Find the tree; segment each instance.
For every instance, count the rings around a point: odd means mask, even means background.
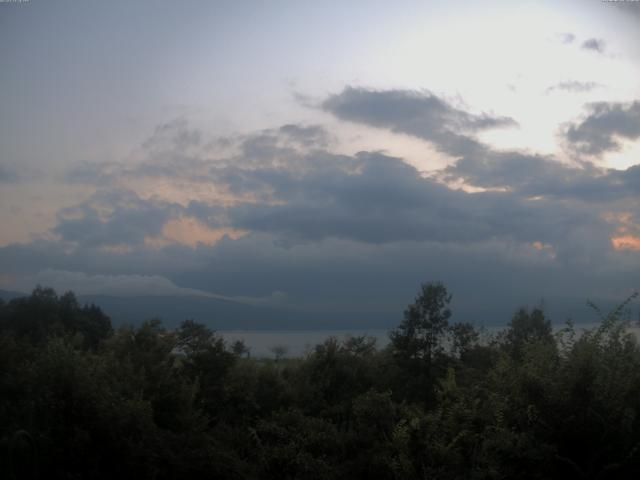
[[[232,343],[231,348],[231,349],[235,356],[241,357],[246,354],[247,358],[250,356],[250,349],[243,340],[239,339]]]
[[[282,358],[286,356],[289,350],[289,348],[285,345],[275,345],[269,348],[269,349],[273,354],[276,362],[280,361]]]
[[[182,363],[185,372],[190,379],[197,380],[199,387],[197,396],[200,404],[208,414],[214,415],[220,413],[219,406],[223,401],[226,376],[234,364],[237,358],[235,354],[227,350],[224,339],[206,326],[192,320],[185,320],[175,332],[178,350],[183,354]]]
[[[182,322],[176,331],[177,341],[177,346],[188,356],[197,356],[207,351],[214,343],[216,339],[213,331],[203,324],[197,322],[192,319],[187,319]]]
[[[0,330],[10,331],[17,336],[27,338],[34,343],[45,343],[49,337],[62,336],[68,334],[77,335],[80,342],[85,348],[96,349],[101,342],[109,337],[113,332],[109,317],[103,313],[101,309],[93,304],[81,306],[72,292],[67,292],[61,296],[57,295],[53,289],[37,286],[30,296],[15,298],[3,307],[0,317]]]
[[[366,357],[375,354],[376,350],[376,344],[377,340],[375,337],[364,335],[360,335],[358,336],[349,336],[343,343],[343,349],[347,352],[353,355]]]
[[[436,381],[438,374],[447,370],[443,362],[435,362],[437,356],[439,360],[443,351],[442,344],[448,328],[448,320],[452,314],[449,308],[451,296],[441,283],[426,283],[421,286],[420,292],[413,303],[404,311],[404,319],[398,327],[390,333],[392,355],[399,369],[398,375],[394,375],[396,384],[393,391],[403,399],[407,399],[430,405],[435,401]]]
[[[390,336],[395,355],[408,360],[419,360],[425,363],[430,364],[436,352],[441,351],[441,344],[448,327],[448,320],[451,316],[449,305],[452,297],[441,283],[427,283],[422,285],[420,293],[415,300],[404,312],[404,319],[397,329],[391,332]]]
[[[477,344],[479,336],[473,325],[467,322],[460,323],[457,323],[451,326],[450,330],[451,338],[451,344],[452,352],[462,358]]]
[[[525,346],[531,344],[551,344],[555,345],[552,328],[550,320],[546,317],[542,308],[536,307],[530,312],[524,308],[520,308],[513,316],[508,326],[505,336],[506,346],[511,355],[517,358],[521,356]]]

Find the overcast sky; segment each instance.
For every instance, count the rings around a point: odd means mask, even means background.
[[[462,319],[495,324],[520,304],[557,306],[584,305],[585,299],[621,300],[640,287],[640,2],[565,1],[479,2],[410,1],[312,2],[23,0],[0,5],[0,289],[28,291],[39,283],[83,293],[209,295],[326,311],[328,315],[388,315],[392,325],[423,281],[443,281],[454,294],[454,310]]]

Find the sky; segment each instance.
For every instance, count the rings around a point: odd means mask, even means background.
[[[640,2],[567,1],[477,2],[408,1],[301,2],[297,1],[164,1],[22,0],[0,4],[0,289],[27,291],[40,284],[84,294],[145,295],[201,295],[299,309],[303,329],[305,311],[324,312],[347,323],[352,316],[398,320],[422,282],[442,281],[453,295],[454,318],[481,323],[505,322],[517,306],[543,303],[559,316],[579,314],[587,299],[620,301],[640,287]]]

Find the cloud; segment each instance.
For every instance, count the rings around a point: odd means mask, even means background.
[[[545,156],[515,152],[497,152],[487,149],[483,155],[464,157],[442,170],[443,179],[450,181],[461,180],[470,185],[483,188],[504,188],[522,195],[530,196],[554,193],[562,194],[567,192],[567,188],[574,184],[577,178],[584,180],[593,178],[593,172],[589,173],[577,168],[573,168]]]
[[[15,170],[4,165],[0,165],[0,183],[13,183],[15,182],[20,178]]]
[[[279,132],[285,135],[290,139],[297,142],[302,145],[309,147],[326,147],[329,143],[329,136],[325,129],[317,125],[304,126],[293,124],[287,124],[279,128]]]
[[[613,103],[599,102],[588,105],[586,116],[580,120],[566,126],[564,134],[571,147],[580,153],[597,156],[610,151],[619,151],[622,147],[621,140],[637,140],[640,136],[640,100],[626,103]]]
[[[478,143],[469,135],[483,130],[518,126],[513,118],[484,113],[475,115],[454,107],[444,100],[427,91],[393,90],[381,91],[347,87],[341,93],[330,96],[321,105],[324,110],[342,119],[413,136],[432,142],[443,151],[455,155],[475,149]]]
[[[623,236],[612,237],[611,241],[613,246],[617,250],[621,250],[640,251],[640,237],[631,235],[621,235]]]
[[[91,163],[83,162],[73,165],[67,169],[62,176],[63,181],[74,184],[102,186],[108,186],[116,181],[119,173],[122,169],[122,165],[114,162]]]
[[[489,151],[483,156],[467,157],[460,159],[441,171],[441,177],[448,181],[462,180],[469,185],[484,188],[503,188],[524,198],[542,196],[553,197],[559,200],[570,199],[591,205],[597,203],[634,201],[640,193],[640,166],[634,166],[621,170],[599,168],[585,161],[579,166],[573,166],[560,162],[552,157],[515,152],[499,152]]]
[[[327,131],[320,125],[287,124],[275,129],[265,129],[255,133],[222,137],[208,137],[200,131],[191,129],[186,121],[171,121],[156,128],[151,136],[143,142],[143,156],[138,162],[126,162],[80,163],[70,166],[64,173],[62,179],[69,183],[91,184],[100,187],[119,186],[123,187],[152,179],[170,179],[170,187],[185,182],[190,184],[199,183],[212,187],[216,182],[221,169],[231,170],[235,167],[244,167],[248,168],[278,162],[278,158],[284,155],[291,158],[298,150],[327,149],[333,140]],[[199,138],[197,142],[174,140],[177,138]],[[224,186],[217,185],[224,190]]]
[[[49,286],[61,292],[70,290],[79,295],[106,295],[130,297],[135,296],[212,296],[207,292],[198,289],[182,288],[165,278],[157,275],[91,275],[81,272],[58,270],[48,268],[31,275],[17,278],[9,287],[19,291],[30,292],[37,284]]]
[[[154,151],[163,150],[169,148],[174,150],[183,152],[193,147],[197,147],[201,146],[202,134],[200,131],[190,128],[189,123],[185,118],[178,118],[169,122],[158,125],[151,136],[144,142],[142,147],[150,151]]]
[[[631,15],[631,16],[640,21],[640,6],[637,1],[619,1],[609,3],[614,7],[619,9],[625,14]]]
[[[0,164],[0,184],[13,184],[42,179],[43,175],[41,171],[33,165],[10,163]]]
[[[557,90],[578,93],[582,93],[589,92],[597,88],[601,87],[601,85],[595,82],[584,82],[572,80],[570,81],[566,81],[560,82],[547,88],[545,92],[549,93]]]
[[[135,248],[147,245],[163,248],[178,243],[195,248],[201,243],[212,245],[226,237],[237,240],[241,235],[267,234],[283,245],[341,239],[374,245],[407,241],[467,244],[495,239],[522,244],[540,243],[554,246],[559,260],[576,259],[570,246],[571,229],[591,232],[592,242],[603,255],[611,248],[607,232],[610,228],[594,209],[595,202],[615,202],[638,195],[635,179],[640,170],[632,168],[625,172],[611,172],[585,164],[582,168],[568,166],[551,157],[513,151],[497,151],[471,138],[473,149],[457,148],[462,154],[457,161],[431,178],[426,178],[417,170],[400,159],[377,152],[362,152],[356,155],[338,155],[318,147],[317,138],[323,139],[327,134],[320,127],[286,126],[235,139],[238,155],[212,160],[195,157],[192,162],[201,166],[193,182],[226,192],[226,202],[197,198],[178,204],[154,198],[144,199],[117,189],[64,212],[55,230],[63,239],[88,247]],[[448,116],[455,118],[445,128],[454,128],[454,124],[479,129],[493,122],[468,116],[433,97],[428,97],[442,119]],[[442,183],[461,181],[468,185],[497,191],[471,193],[452,189]],[[179,163],[165,162],[163,172],[167,181],[174,181],[182,175]],[[384,100],[390,111],[396,98],[404,110],[407,96],[394,94]],[[365,100],[378,102],[378,92],[359,99],[359,111],[368,111]],[[138,176],[151,175],[143,163],[137,167]],[[424,109],[423,96],[418,96],[419,110]],[[457,132],[446,132],[450,141]]]
[[[280,305],[286,303],[288,295],[284,292],[275,291],[268,295],[261,297],[239,296],[228,296],[216,294],[200,289],[180,287],[170,280],[160,275],[150,275],[128,274],[112,275],[96,274],[92,275],[76,271],[57,270],[48,268],[29,275],[19,276],[4,284],[3,287],[22,292],[30,292],[38,285],[45,285],[53,288],[59,292],[72,291],[78,295],[102,295],[122,297],[150,296],[155,297],[165,296],[180,297],[203,297],[254,305]]]
[[[108,287],[117,275],[137,285],[132,291],[178,288],[193,289],[236,301],[274,303],[283,297],[273,291],[287,292],[287,304],[350,323],[355,318],[395,318],[422,280],[443,280],[464,302],[457,308],[471,319],[481,311],[487,319],[505,309],[505,318],[518,303],[566,296],[580,299],[634,284],[640,262],[629,236],[637,236],[636,230],[623,232],[619,212],[637,211],[640,185],[640,166],[614,172],[585,163],[579,168],[561,163],[552,156],[516,151],[497,151],[473,137],[480,130],[505,123],[495,116],[469,114],[429,94],[397,93],[382,96],[385,108],[380,108],[380,92],[359,91],[355,108],[348,89],[336,116],[427,139],[459,156],[454,163],[429,178],[402,159],[371,150],[352,155],[333,153],[331,137],[320,126],[292,124],[226,139],[218,152],[210,149],[211,142],[203,133],[198,142],[157,142],[146,158],[135,164],[105,164],[96,170],[102,182],[97,193],[74,207],[61,212],[53,231],[58,237],[0,248],[0,262],[6,275],[36,278],[44,270],[74,272],[65,281]],[[447,182],[458,181],[489,190],[472,193],[448,187]],[[416,112],[405,124],[399,112],[412,112],[406,103],[416,95]],[[373,121],[369,116],[366,101],[373,102]],[[181,201],[171,200],[175,190],[181,191]]]
[[[160,201],[142,199],[133,192],[119,189],[98,192],[81,205],[65,209],[59,214],[58,223],[53,232],[61,236],[64,241],[95,247],[116,247],[121,246],[125,248],[143,243],[146,238],[159,236],[166,222],[173,217],[177,217],[181,209],[179,206]]]
[[[373,245],[342,239],[330,239],[287,246],[279,244],[270,234],[252,234],[234,241],[220,242],[214,246],[194,250],[169,248],[156,251],[138,251],[119,255],[98,251],[56,252],[52,245],[40,250],[45,256],[39,259],[38,264],[59,264],[59,270],[84,271],[88,277],[130,275],[159,276],[185,288],[216,292],[227,297],[247,296],[279,299],[276,290],[287,292],[287,304],[298,307],[301,327],[312,316],[324,316],[329,323],[352,329],[359,321],[362,328],[388,328],[400,320],[402,310],[411,300],[420,281],[442,280],[454,294],[455,321],[466,320],[490,324],[503,324],[519,305],[536,303],[543,296],[554,320],[561,321],[571,312],[577,321],[592,320],[591,316],[584,317],[574,308],[583,306],[586,297],[596,299],[608,295],[617,296],[637,280],[638,258],[632,252],[624,251],[624,265],[607,264],[607,268],[558,263],[547,251],[538,249],[532,244],[516,247],[511,242],[493,241],[466,244],[431,242],[397,242]],[[38,250],[35,245],[23,245],[19,256],[17,248],[0,248],[0,262],[4,267],[13,262],[21,270],[27,267]]]
[[[572,210],[547,202],[530,202],[511,192],[493,192],[469,193],[459,190],[453,190],[432,179],[423,178],[415,168],[398,159],[378,153],[362,152],[355,157],[336,157],[333,163],[323,163],[309,158],[310,169],[301,174],[290,174],[285,170],[277,174],[251,171],[243,174],[251,186],[257,178],[266,183],[277,201],[270,204],[239,204],[228,209],[227,216],[234,227],[278,236],[290,242],[319,241],[328,238],[341,238],[365,243],[376,244],[403,241],[449,242],[462,244],[499,238],[527,242],[539,240],[556,244],[561,243],[567,232],[563,224],[576,226],[576,222],[596,230],[603,222],[577,209]]]
[[[565,32],[567,33],[562,33],[558,34],[558,39],[561,43],[566,44],[570,44],[574,42],[576,38],[574,34],[569,32]]]
[[[324,104],[326,109],[340,118],[403,133],[432,141],[442,150],[457,158],[455,162],[436,174],[435,179],[449,183],[461,181],[471,187],[502,190],[503,201],[516,205],[522,204],[531,209],[539,208],[526,203],[528,198],[551,196],[558,198],[572,198],[582,202],[608,201],[636,194],[636,189],[627,184],[627,177],[619,178],[585,163],[580,169],[558,162],[553,156],[510,150],[497,150],[473,137],[473,132],[488,127],[512,125],[514,121],[499,117],[482,116],[483,121],[468,113],[454,108],[431,94],[418,94],[408,91],[362,91],[347,88],[341,95],[329,97]],[[483,194],[470,197],[469,204],[483,205]],[[610,188],[615,182],[624,185],[624,189]],[[493,210],[501,216],[500,205]],[[505,232],[511,227],[505,224]]]
[[[560,162],[552,156],[511,150],[498,150],[480,142],[471,135],[475,129],[513,123],[503,117],[490,118],[484,115],[484,121],[479,121],[471,114],[454,108],[431,94],[422,94],[409,91],[373,91],[348,88],[338,95],[330,96],[323,104],[328,111],[341,118],[371,126],[375,126],[429,140],[437,144],[439,148],[459,158],[435,176],[446,182],[462,181],[469,186],[508,191],[520,198],[548,195],[560,198],[573,198],[582,202],[611,201],[637,194],[638,190],[632,183],[638,172],[634,169],[619,173],[605,171],[583,162],[581,167],[573,167]],[[584,143],[593,151],[603,151],[605,147],[617,146],[616,136],[636,138],[640,124],[636,119],[638,107],[637,102],[632,104],[592,104],[588,118],[579,124],[571,125],[566,132],[570,141]],[[569,83],[564,86],[571,89],[575,84]]]
[[[589,38],[582,43],[581,46],[582,49],[594,51],[601,54],[605,51],[605,44],[604,40],[595,38]]]

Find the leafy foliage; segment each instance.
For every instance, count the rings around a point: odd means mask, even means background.
[[[503,333],[489,338],[467,323],[449,324],[451,296],[442,284],[424,284],[385,349],[377,349],[373,337],[330,338],[303,357],[251,358],[244,343],[231,344],[204,325],[188,319],[172,332],[155,319],[113,330],[107,316],[96,306],[80,306],[72,292],[59,296],[53,290],[38,287],[31,296],[0,304],[0,470],[5,478],[103,478],[330,479],[344,478],[417,479],[556,478],[637,478],[640,473],[640,349],[624,315],[635,296],[607,315],[596,309],[601,321],[599,327],[580,333],[571,322],[554,335],[551,323],[541,308],[517,310]]]

